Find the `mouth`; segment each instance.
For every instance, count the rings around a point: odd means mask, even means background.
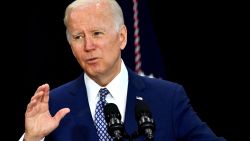
[[[96,63],[98,60],[98,58],[96,57],[94,58],[90,58],[85,61],[89,64],[91,64]]]

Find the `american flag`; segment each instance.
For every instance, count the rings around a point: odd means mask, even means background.
[[[127,27],[128,33],[128,40],[127,45],[125,49],[122,53],[122,57],[126,65],[141,75],[152,77],[165,79],[166,77],[165,71],[164,60],[163,60],[160,52],[160,48],[158,44],[156,35],[152,21],[152,17],[150,16],[148,2],[145,0],[117,0],[121,7],[123,11],[125,23]]]

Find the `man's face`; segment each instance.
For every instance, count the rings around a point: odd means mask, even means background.
[[[114,77],[118,74],[120,70],[121,56],[121,50],[125,48],[127,38],[127,34],[126,27],[124,26],[116,32],[114,22],[111,15],[106,7],[102,5],[92,5],[84,8],[79,7],[75,10],[71,11],[68,18],[68,22],[67,27],[70,37],[70,43],[72,51],[77,60],[81,66],[89,76],[93,79],[101,79],[107,77]]]

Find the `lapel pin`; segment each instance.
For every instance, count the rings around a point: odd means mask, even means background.
[[[143,98],[139,96],[136,96],[137,101],[138,100],[141,100],[142,102]]]

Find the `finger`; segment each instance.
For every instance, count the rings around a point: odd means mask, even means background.
[[[54,117],[54,118],[57,122],[61,122],[60,121],[64,116],[70,112],[70,109],[68,108],[64,108],[60,110],[59,110]]]
[[[49,99],[49,89],[50,89],[48,84],[45,84],[44,94],[42,100],[44,102],[48,103]]]
[[[41,101],[42,97],[43,97],[44,93],[43,91],[41,91],[37,92],[33,97],[32,95],[31,101],[36,100],[37,101]]]
[[[40,85],[37,89],[35,93],[36,93],[44,89],[49,85],[47,84],[42,84],[44,85]]]
[[[42,90],[41,90],[43,93],[42,97],[40,98],[42,99],[38,99],[42,102],[47,102],[48,104],[49,96],[48,98],[49,92],[49,85],[47,83],[42,86]]]
[[[42,100],[41,97],[41,96],[45,95],[43,94],[49,91],[49,85],[48,84],[44,84],[40,86],[39,86],[36,91],[32,98],[31,99],[31,100],[35,99],[39,99]]]
[[[48,85],[47,83],[43,85],[44,89],[45,92],[49,92],[49,87],[50,89],[49,84]]]
[[[37,104],[37,101],[36,100],[32,100],[27,106],[25,114],[27,117],[29,114]]]

